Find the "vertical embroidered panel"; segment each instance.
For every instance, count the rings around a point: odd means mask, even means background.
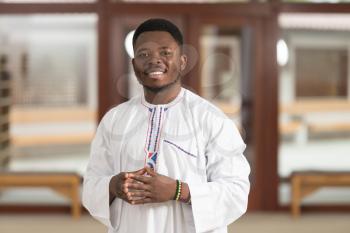
[[[155,170],[156,169],[158,154],[159,156],[159,150],[160,136],[162,128],[165,110],[167,110],[163,107],[155,107],[151,109],[150,108],[151,114],[151,115],[149,119],[149,126],[147,136],[146,138],[145,149],[146,154],[145,165]]]

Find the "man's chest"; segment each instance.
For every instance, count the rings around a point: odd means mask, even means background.
[[[196,170],[205,168],[205,142],[201,136],[201,131],[200,127],[195,125],[192,120],[180,114],[176,114],[170,112],[157,112],[153,114],[148,114],[138,119],[134,119],[133,123],[122,124],[114,130],[121,133],[115,139],[111,147],[118,167],[122,170],[127,171],[137,170],[145,166],[149,166],[153,168],[158,172],[167,175],[176,176],[178,171],[185,170],[188,172],[199,172]]]

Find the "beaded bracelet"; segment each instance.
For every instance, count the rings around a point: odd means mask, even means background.
[[[176,200],[177,195],[179,186],[179,183],[177,179],[176,181],[176,187],[175,194],[173,198],[173,200]]]
[[[181,193],[182,184],[181,181],[177,180],[176,181],[177,185],[176,187],[176,191],[175,195],[173,199],[177,201],[180,199]]]
[[[179,201],[181,196],[182,186],[182,182],[179,181],[179,188],[178,195],[176,201]]]

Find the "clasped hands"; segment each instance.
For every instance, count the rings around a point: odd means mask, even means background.
[[[138,204],[155,203],[163,202],[173,200],[176,190],[176,180],[166,176],[157,173],[150,168],[146,167],[139,170],[131,172],[122,172],[112,178],[109,185],[110,197],[110,204],[115,198],[119,198],[129,203],[134,205]],[[186,202],[189,198],[189,191],[187,183],[182,183],[182,190],[181,194],[180,201]]]

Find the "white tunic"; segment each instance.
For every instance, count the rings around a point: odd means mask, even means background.
[[[197,232],[218,233],[226,233],[228,224],[240,217],[246,210],[248,201],[250,168],[243,154],[245,145],[234,123],[219,110],[207,101],[186,89],[182,88],[177,98],[167,105],[153,105],[146,102],[143,95],[138,96],[110,110],[103,118],[97,130],[96,135],[92,143],[90,161],[84,178],[83,197],[83,204],[93,216],[107,226],[110,233],[193,233]],[[109,182],[111,177],[121,172],[135,171],[147,165],[155,167],[156,172],[188,183],[192,201],[191,205],[173,201],[153,204],[133,205],[117,198],[109,206]]]

